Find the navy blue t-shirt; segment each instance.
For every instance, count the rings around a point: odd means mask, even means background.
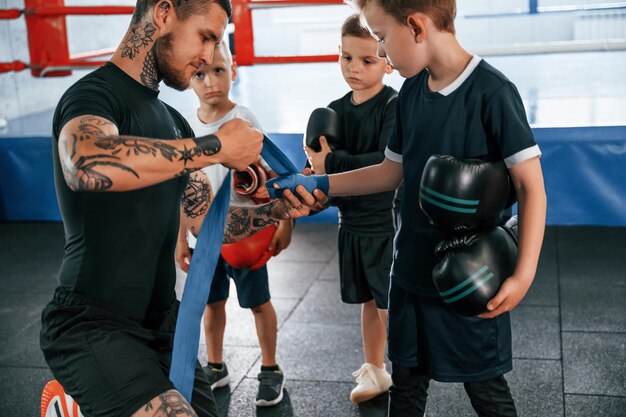
[[[357,105],[352,102],[352,91],[341,98],[330,103],[328,107],[335,110],[341,123],[342,137],[332,153],[328,154],[325,161],[325,169],[328,174],[339,173],[381,163],[384,158],[384,152],[393,130],[396,108],[397,92],[389,86],[384,86],[377,94],[366,101]],[[394,191],[390,191],[362,196],[342,197],[331,197],[330,204],[339,207],[339,221],[342,227],[354,234],[370,236],[393,236],[394,230],[392,211]]]
[[[65,252],[59,276],[60,286],[112,306],[120,313],[139,316],[169,309],[176,296],[174,290],[176,280],[174,254],[179,223],[180,199],[188,179],[186,175],[144,188],[123,192],[102,192],[72,191],[65,182],[58,155],[58,137],[63,126],[73,118],[83,115],[96,115],[109,120],[117,126],[120,135],[153,138],[168,140],[193,136],[193,132],[182,115],[158,99],[158,93],[142,85],[110,62],[84,77],[68,89],[59,102],[53,120],[53,162],[57,196],[65,230]],[[159,150],[140,145],[130,145],[121,152],[150,153],[159,158]]]
[[[433,253],[435,247],[445,236],[431,224],[419,207],[418,198],[422,172],[429,157],[438,154],[467,158],[485,157],[504,160],[508,167],[540,154],[527,120],[524,108],[516,87],[502,74],[486,62],[475,56],[457,80],[439,92],[431,92],[428,88],[428,70],[423,71],[404,82],[399,94],[396,127],[385,152],[386,158],[403,164],[404,184],[404,195],[401,205],[401,225],[396,235],[394,259],[391,275],[391,279],[405,289],[422,295],[438,296],[432,280],[432,268],[438,261]]]

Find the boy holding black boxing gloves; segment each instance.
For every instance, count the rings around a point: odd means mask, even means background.
[[[357,383],[350,396],[352,402],[361,403],[387,391],[392,382],[385,366],[386,330],[389,281],[389,272],[391,267],[394,230],[392,211],[394,191],[365,196],[331,199],[330,204],[338,207],[340,215],[338,238],[341,290],[341,300],[346,303],[362,305],[361,314],[363,349],[365,363],[353,373]],[[376,55],[376,42],[359,22],[359,14],[347,18],[341,29],[340,63],[342,74],[351,90],[341,98],[330,103],[328,107],[337,113],[340,139],[332,152],[324,135],[320,139],[321,150],[317,152],[309,146],[304,147],[313,170],[317,174],[332,174],[380,163],[384,158],[384,150],[393,128],[397,92],[392,88],[383,84],[383,76],[392,71],[387,62]]]
[[[503,374],[512,369],[511,335],[508,311],[518,305],[530,287],[535,275],[545,228],[546,200],[539,158],[540,154],[527,121],[521,100],[515,86],[495,68],[463,49],[455,37],[453,22],[456,8],[454,0],[359,0],[355,1],[379,45],[379,55],[386,56],[406,80],[399,94],[396,127],[385,152],[386,158],[381,164],[345,173],[294,181],[303,183],[308,190],[317,187],[312,196],[302,187],[296,187],[300,200],[293,194],[294,184],[282,193],[292,205],[304,204],[311,207],[326,198],[321,191],[331,195],[358,195],[393,190],[404,180],[405,193],[401,209],[402,224],[397,234],[389,300],[389,353],[392,364],[393,385],[390,390],[390,417],[423,415],[426,405],[427,391],[430,379],[446,382],[463,382],[474,409],[481,416],[516,416],[516,409]],[[430,223],[418,206],[422,172],[429,157],[438,154],[467,158],[483,157],[504,160],[511,176],[519,200],[519,253],[514,273],[506,279],[495,296],[487,304],[487,311],[479,316],[465,317],[456,314],[440,298],[432,283],[432,270],[437,261],[433,251],[445,235]],[[267,185],[277,191],[286,178]]]

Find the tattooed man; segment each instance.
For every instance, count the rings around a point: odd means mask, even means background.
[[[257,160],[262,146],[262,134],[239,118],[225,124],[213,135],[195,137],[182,115],[158,99],[160,81],[179,90],[186,89],[192,76],[200,66],[211,62],[215,45],[221,41],[231,10],[229,0],[139,0],[127,34],[108,63],[84,77],[67,90],[59,102],[53,120],[54,173],[58,200],[65,227],[65,252],[59,276],[59,286],[42,314],[41,346],[47,362],[55,377],[78,403],[84,415],[101,417],[192,416],[217,416],[215,401],[203,371],[198,364],[191,405],[176,391],[168,378],[178,303],[175,297],[174,252],[179,222],[179,210],[182,194],[202,196],[189,210],[205,210],[210,201],[210,193],[195,189],[198,184],[188,183],[188,174],[208,165],[219,163],[233,169],[242,169]],[[228,241],[244,238],[277,219],[299,216],[309,208],[276,200],[263,207],[234,213],[243,227],[225,231]]]

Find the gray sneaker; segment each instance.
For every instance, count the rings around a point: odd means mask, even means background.
[[[281,402],[283,398],[284,380],[284,375],[280,369],[276,371],[262,371],[258,374],[259,386],[259,390],[256,399],[256,405],[260,407],[272,406]]]
[[[221,369],[208,365],[205,367],[203,369],[211,385],[211,389],[227,386],[230,380],[227,368],[225,363],[223,363]]]

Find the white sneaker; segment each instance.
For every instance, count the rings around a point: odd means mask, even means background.
[[[357,371],[353,372],[353,375],[356,379],[357,385],[352,391],[350,397],[351,401],[357,404],[371,399],[385,392],[387,392],[392,384],[391,375],[385,370],[385,364],[381,369],[369,363],[364,363]]]

